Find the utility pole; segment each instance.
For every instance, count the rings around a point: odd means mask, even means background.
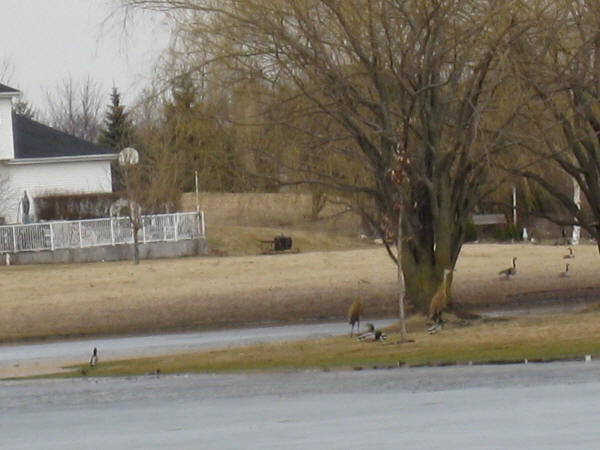
[[[513,220],[513,225],[517,226],[517,203],[516,190],[516,186],[512,185],[512,200]]]
[[[573,178],[573,201],[579,210],[581,208],[581,190],[579,185],[575,178]],[[573,245],[578,245],[580,240],[581,229],[579,225],[574,225],[573,227],[571,243]],[[577,218],[575,216],[574,221],[577,222]]]
[[[195,191],[196,207],[196,211],[198,214],[200,210],[199,207],[199,185],[198,172],[199,171],[195,170]]]

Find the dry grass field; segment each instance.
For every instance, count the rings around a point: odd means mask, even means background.
[[[0,342],[100,334],[117,334],[198,329],[253,324],[297,322],[345,317],[348,305],[358,294],[357,279],[370,281],[360,288],[366,304],[366,319],[396,314],[395,269],[383,248],[370,246],[366,248],[315,252],[308,245],[301,253],[266,255],[192,258],[142,261],[137,267],[130,262],[0,267]],[[471,244],[464,247],[454,277],[453,294],[456,301],[468,306],[528,303],[556,298],[568,302],[580,298],[600,298],[599,258],[596,246],[584,245],[577,247],[575,259],[571,260],[571,277],[561,279],[558,274],[564,270],[566,247],[519,244],[511,245]],[[499,279],[498,271],[509,266],[513,255],[518,257],[518,274],[512,281]]]

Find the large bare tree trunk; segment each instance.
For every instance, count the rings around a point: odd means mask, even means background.
[[[429,261],[423,261],[419,262],[411,255],[411,251],[404,244],[402,255],[402,264],[405,277],[406,299],[418,312],[427,313],[430,302],[441,282],[443,273],[438,266],[433,264]]]
[[[456,209],[451,199],[442,193],[449,188],[439,185],[441,194],[437,196],[436,214],[432,214],[432,220],[429,226],[418,229],[413,229],[409,235],[403,226],[403,233],[405,237],[402,247],[402,266],[406,282],[406,299],[419,312],[428,313],[430,302],[442,282],[445,269],[453,270],[462,246],[462,236],[463,232],[462,219],[466,212]],[[416,222],[414,215],[424,215],[423,211],[418,209],[406,210],[402,218],[403,223]],[[450,274],[447,293],[450,300],[450,289],[452,278]],[[430,210],[426,200],[422,204]]]

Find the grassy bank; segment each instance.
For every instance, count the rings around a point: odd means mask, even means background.
[[[513,319],[482,319],[466,321],[451,317],[444,331],[435,335],[425,334],[426,324],[421,317],[413,317],[409,322],[409,336],[414,342],[400,344],[398,332],[392,328],[388,330],[388,339],[383,343],[366,343],[344,336],[322,339],[287,342],[278,342],[216,350],[148,358],[102,362],[98,367],[91,368],[86,365],[73,367],[71,372],[54,376],[112,376],[139,375],[153,373],[207,373],[267,371],[362,369],[377,367],[387,367],[456,364],[537,361],[583,358],[585,354],[600,355],[600,311],[591,310],[584,313],[572,313]]]

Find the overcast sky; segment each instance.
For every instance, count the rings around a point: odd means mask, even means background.
[[[14,70],[8,84],[22,91],[26,99],[37,109],[45,109],[47,90],[53,91],[60,81],[70,77],[79,82],[90,76],[106,91],[106,103],[108,103],[110,90],[114,84],[122,92],[125,103],[133,101],[140,87],[147,84],[153,61],[168,44],[168,32],[157,18],[147,17],[137,18],[133,27],[129,27],[127,37],[124,33],[115,19],[103,24],[114,8],[115,0],[0,0],[0,37],[1,47],[0,62],[9,58]]]

